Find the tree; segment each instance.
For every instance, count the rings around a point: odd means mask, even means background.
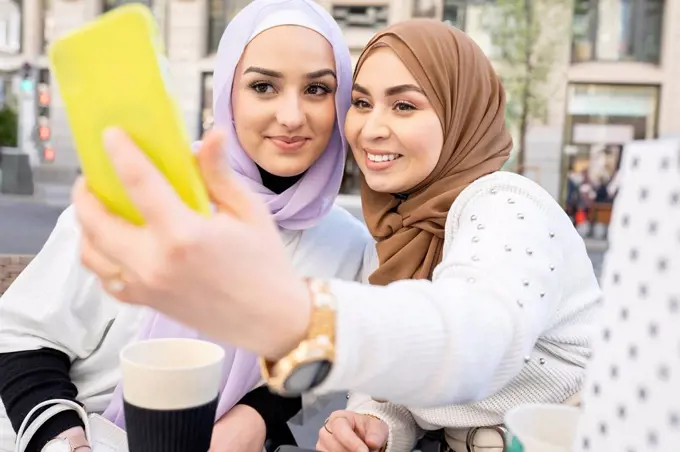
[[[490,57],[497,64],[499,74],[503,82],[507,97],[506,116],[508,124],[517,140],[515,154],[517,171],[521,173],[525,170],[525,153],[527,141],[527,135],[531,121],[546,119],[548,102],[551,96],[555,94],[549,83],[556,64],[567,54],[561,50],[568,48],[571,34],[570,30],[572,7],[572,0],[490,0],[481,23],[489,36],[494,51]]]
[[[0,146],[15,147],[17,146],[18,134],[18,118],[14,109],[8,105],[6,105],[0,109]]]

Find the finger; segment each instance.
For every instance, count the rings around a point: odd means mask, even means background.
[[[198,165],[210,196],[217,205],[218,210],[229,214],[244,221],[257,221],[264,215],[268,220],[269,212],[264,206],[259,198],[245,187],[235,176],[229,165],[224,147],[224,135],[221,131],[213,129],[207,133],[198,151],[197,156]]]
[[[364,416],[365,420],[363,421],[364,425],[363,428],[364,432],[363,436],[365,444],[372,450],[379,450],[387,442],[389,434],[389,427],[384,422],[369,416]]]
[[[81,262],[84,266],[103,280],[107,280],[120,277],[123,268],[118,264],[115,263],[94,248],[87,236],[82,236],[81,242],[81,249],[80,254],[81,258]]]
[[[102,288],[110,295],[120,300],[129,302],[134,300],[131,289],[132,285],[121,266],[113,262],[108,258],[96,250],[85,236],[83,235],[81,249],[81,261],[84,267],[96,275],[100,281]]]
[[[87,187],[84,179],[79,178],[74,185],[72,192],[72,197],[76,215],[81,228],[82,235],[87,238],[90,246],[110,259],[128,268],[136,268],[132,260],[137,254],[129,251],[142,249],[143,241],[142,231],[119,217],[110,213]]]
[[[105,146],[112,163],[124,186],[127,193],[146,221],[149,225],[166,226],[174,224],[178,218],[182,218],[189,209],[183,202],[159,170],[136,144],[122,130],[115,128],[109,128],[104,131],[103,137]]]
[[[323,428],[321,428],[318,441],[315,448],[317,451],[324,452],[347,452],[340,442],[336,439],[332,433]]]
[[[368,447],[366,445],[355,431],[353,423],[347,417],[336,417],[331,420],[332,424],[331,430],[333,433],[333,437],[338,441],[345,451],[352,452],[368,452]]]

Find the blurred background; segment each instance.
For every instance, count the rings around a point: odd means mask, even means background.
[[[318,0],[340,23],[355,61],[371,35],[386,25],[413,17],[428,17],[448,22],[468,33],[494,62],[508,92],[507,118],[515,139],[515,150],[505,169],[521,173],[538,182],[560,201],[586,239],[605,243],[612,201],[616,193],[616,178],[622,146],[632,140],[680,135],[680,0]],[[46,47],[56,37],[130,0],[0,0],[0,163],[3,197],[34,201],[63,208],[68,202],[68,191],[79,169],[62,102],[52,84],[45,54]],[[139,0],[152,8],[164,35],[175,91],[191,135],[197,138],[212,126],[212,75],[215,54],[222,31],[247,0]],[[340,201],[359,214],[358,170],[349,157]],[[0,213],[0,231],[10,227],[7,206]]]

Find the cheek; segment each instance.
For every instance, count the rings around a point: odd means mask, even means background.
[[[344,130],[346,138],[353,152],[358,148],[357,141],[359,135],[362,127],[363,123],[358,113],[351,107],[347,114],[344,126]]]
[[[243,139],[242,134],[250,134],[263,132],[272,115],[266,105],[262,105],[262,101],[252,96],[248,96],[242,93],[232,98],[232,108],[235,127],[239,138]]]
[[[429,174],[434,168],[438,162],[441,155],[443,143],[443,133],[440,125],[438,121],[430,121],[414,123],[407,129],[402,127],[401,140],[405,148],[410,150],[414,158],[416,158],[422,168]]]
[[[312,105],[309,116],[312,123],[314,124],[313,129],[325,137],[330,138],[330,135],[334,129],[336,120],[335,102],[332,97],[322,102],[320,102],[316,105]]]

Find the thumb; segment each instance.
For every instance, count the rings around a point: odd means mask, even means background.
[[[223,145],[225,140],[224,132],[212,128],[205,136],[197,152],[197,160],[200,171],[210,197],[216,205],[218,211],[227,213],[238,219],[247,221],[256,219],[263,214],[268,217],[268,213],[259,199],[238,181],[228,163]]]
[[[365,432],[364,439],[365,444],[372,450],[377,450],[383,447],[383,445],[387,442],[389,434],[389,428],[387,424],[381,420],[365,415],[365,424],[364,428]]]

